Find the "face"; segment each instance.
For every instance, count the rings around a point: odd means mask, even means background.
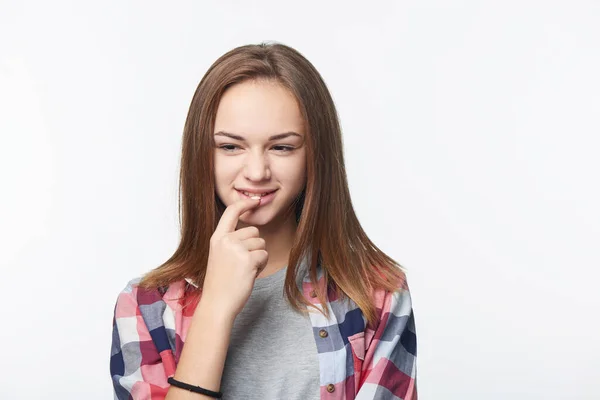
[[[216,192],[221,201],[228,206],[248,194],[267,194],[261,200],[260,206],[243,214],[240,218],[240,225],[251,225],[259,227],[282,222],[295,217],[292,204],[304,188],[306,179],[306,162],[304,122],[295,98],[288,90],[274,82],[260,81],[247,81],[233,86],[224,93],[219,104],[216,116],[214,132],[214,160]]]

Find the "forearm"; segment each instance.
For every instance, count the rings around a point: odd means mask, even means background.
[[[234,317],[226,316],[219,312],[207,302],[200,301],[192,319],[174,378],[180,381],[214,391],[219,391],[225,361],[230,340]],[[206,396],[171,386],[165,400],[200,400],[211,398]]]

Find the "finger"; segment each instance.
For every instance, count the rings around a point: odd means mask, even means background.
[[[251,238],[256,238],[260,237],[260,232],[258,228],[254,226],[247,226],[249,227],[242,228],[235,231],[231,233],[229,233],[229,237],[233,238],[237,240],[242,241]]]
[[[215,234],[218,236],[222,236],[227,233],[235,231],[239,218],[242,213],[255,207],[260,204],[260,199],[244,198],[232,204],[225,209],[215,230]]]
[[[256,267],[258,272],[257,271],[257,276],[266,267],[268,260],[268,252],[265,250],[255,250],[250,252],[251,257],[253,261],[253,263]]]
[[[266,248],[266,243],[264,239],[260,238],[250,238],[241,242],[245,247],[248,251],[261,250],[265,250]]]
[[[257,269],[257,275],[263,272],[263,271],[266,267],[267,263],[266,261],[263,263],[259,264],[258,268]]]

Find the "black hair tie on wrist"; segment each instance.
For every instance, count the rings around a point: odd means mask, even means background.
[[[170,384],[176,387],[187,390],[192,392],[201,394],[215,398],[219,399],[222,398],[223,394],[222,392],[215,392],[198,386],[194,386],[174,379],[173,377],[169,377],[167,381]]]

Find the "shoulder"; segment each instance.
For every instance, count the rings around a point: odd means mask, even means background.
[[[401,344],[409,354],[416,355],[416,334],[413,305],[409,288],[405,276],[401,282],[397,283],[395,290],[380,290],[375,292],[375,302],[377,310],[379,316],[377,326],[373,327],[371,333],[379,342],[395,342],[399,338]]]
[[[141,312],[140,309],[148,311],[153,308],[163,308],[166,304],[176,308],[180,301],[185,295],[188,284],[183,280],[174,282],[166,286],[154,288],[148,288],[141,285],[142,277],[137,277],[127,282],[126,286],[120,292],[117,297],[115,308],[115,318],[140,316]]]
[[[398,328],[409,320],[413,320],[413,304],[409,287],[407,281],[406,275],[402,272],[401,277],[394,284],[392,290],[379,289],[374,292],[374,301],[377,312],[379,316],[379,324],[381,324],[389,329],[393,326],[399,324]],[[392,326],[386,326],[391,324]]]
[[[373,295],[375,306],[382,316],[389,312],[406,314],[410,312],[412,305],[411,296],[407,281],[406,275],[402,271],[400,278],[393,284],[393,290],[379,289],[374,290]]]

